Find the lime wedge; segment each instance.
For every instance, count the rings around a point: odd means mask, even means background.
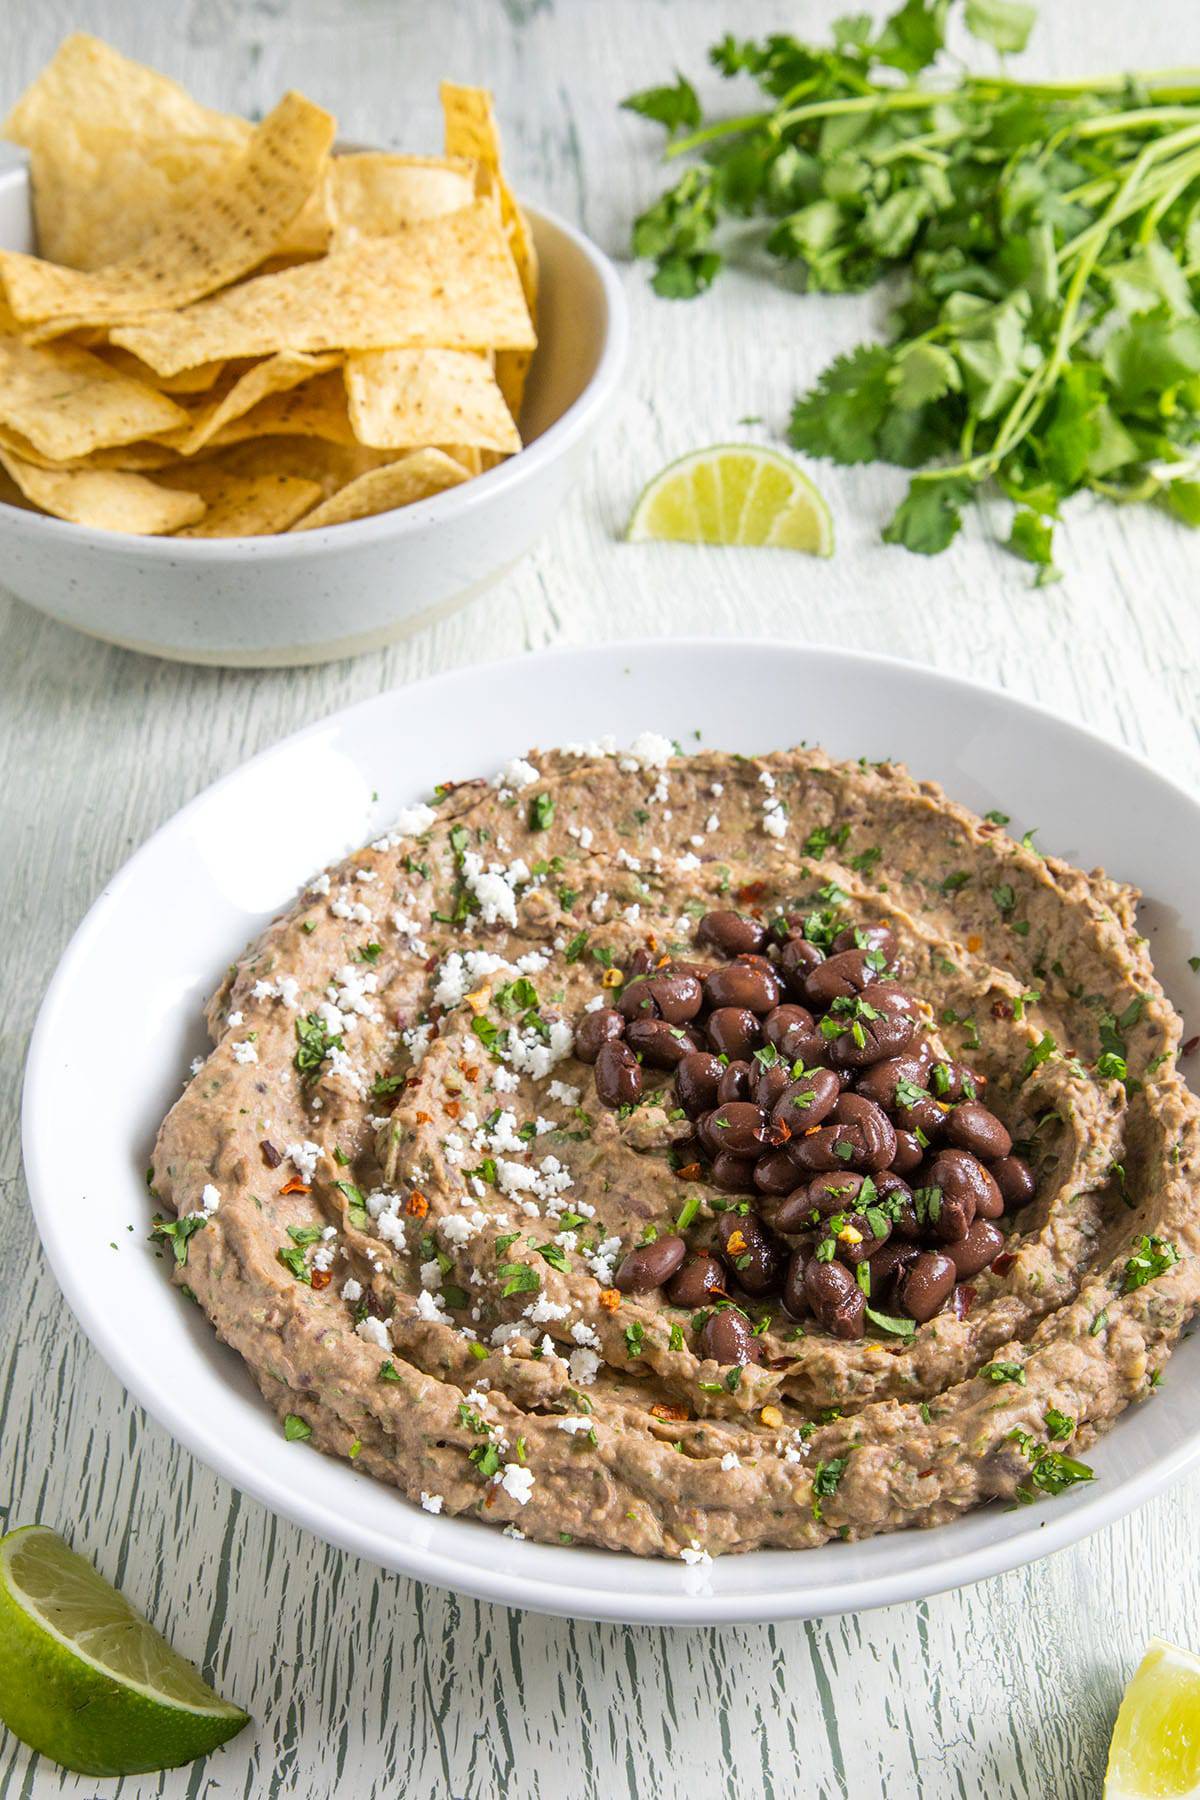
[[[1103,1800],[1184,1800],[1200,1796],[1200,1657],[1158,1639],[1153,1639],[1126,1689],[1111,1740]]]
[[[248,1714],[222,1700],[125,1599],[55,1533],[38,1525],[16,1529],[0,1539],[0,1718],[24,1742],[69,1769],[95,1775],[121,1775],[177,1766],[216,1748],[247,1724]]]
[[[698,450],[668,465],[641,493],[627,530],[628,541],[678,541],[733,546],[767,546],[829,556],[833,550],[833,528],[828,506],[806,474],[790,458],[763,446],[723,444]]]

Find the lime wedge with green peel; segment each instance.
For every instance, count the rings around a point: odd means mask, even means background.
[[[669,465],[642,490],[627,531],[628,541],[676,541],[731,546],[765,546],[829,556],[833,550],[833,528],[828,506],[807,475],[793,460],[767,447],[724,443],[694,452]]]
[[[122,1775],[177,1766],[215,1749],[248,1723],[248,1714],[220,1699],[197,1674],[106,1580],[51,1530],[29,1525],[0,1538],[0,1718],[21,1740],[68,1769],[94,1775]]]
[[[1111,1741],[1103,1800],[1200,1800],[1200,1657],[1158,1639],[1153,1639],[1125,1691]]]

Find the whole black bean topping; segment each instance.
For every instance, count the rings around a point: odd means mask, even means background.
[[[920,1033],[920,1021],[911,997],[899,990],[887,988],[883,982],[874,984],[866,994],[834,1003],[822,1024],[823,1034],[827,1024],[841,1028],[828,1041],[831,1062],[855,1069],[861,1069],[906,1051]]]
[[[788,1145],[788,1153],[798,1168],[814,1173],[822,1171],[845,1170],[850,1168],[858,1148],[858,1137],[854,1128],[848,1125],[832,1124],[810,1129],[798,1137],[793,1136]]]
[[[1029,1203],[1036,1195],[1036,1179],[1028,1163],[1018,1156],[1006,1155],[990,1165],[989,1171],[995,1181],[1007,1208],[1014,1210]]]
[[[993,1261],[1003,1248],[1004,1236],[997,1226],[985,1218],[977,1217],[964,1238],[945,1245],[945,1254],[953,1262],[958,1280],[965,1280],[977,1275]]]
[[[856,1082],[856,1090],[888,1111],[904,1103],[907,1096],[907,1089],[903,1084],[927,1091],[926,1078],[927,1065],[919,1052],[919,1045],[910,1052],[885,1059],[864,1070]],[[897,1088],[901,1088],[901,1098],[897,1096]]]
[[[647,985],[661,1017],[676,1025],[686,1024],[701,1011],[704,997],[700,979],[694,974],[669,970],[650,978]]]
[[[883,923],[861,926],[846,927],[834,937],[830,950],[835,954],[854,948],[882,953],[887,963],[891,963],[897,953],[897,940],[891,928]]]
[[[778,966],[788,992],[796,999],[803,999],[805,984],[808,976],[825,958],[819,947],[799,937],[794,937],[785,943],[780,955]]]
[[[811,1231],[819,1223],[821,1215],[809,1196],[808,1184],[793,1188],[778,1205],[768,1209],[772,1224],[776,1231],[790,1235]]]
[[[935,1058],[931,1065],[927,1084],[937,1098],[953,1103],[963,1100],[973,1100],[978,1099],[986,1084],[983,1077],[975,1073],[960,1062]]]
[[[942,1310],[954,1289],[957,1276],[954,1262],[945,1254],[929,1251],[921,1253],[902,1276],[897,1286],[897,1297],[902,1311],[919,1323],[928,1322]]]
[[[861,994],[881,976],[883,965],[878,953],[860,949],[850,949],[831,956],[809,972],[804,985],[805,1003],[818,1010],[824,1010],[835,1000]]]
[[[775,1007],[762,1021],[762,1034],[767,1044],[774,1046],[787,1058],[794,1058],[796,1051],[788,1047],[789,1035],[797,1033],[804,1039],[811,1039],[816,1029],[815,1021],[807,1008],[793,1003],[785,1003]]]
[[[643,1293],[658,1288],[673,1277],[684,1262],[687,1248],[683,1237],[668,1233],[628,1252],[619,1265],[614,1278],[614,1285],[621,1293]]]
[[[817,1068],[790,1082],[783,1095],[776,1101],[772,1114],[777,1123],[788,1128],[794,1138],[820,1124],[834,1111],[842,1091],[837,1076],[827,1069]]]
[[[864,1334],[866,1298],[856,1280],[842,1263],[821,1261],[814,1256],[807,1264],[804,1276],[804,1292],[813,1313],[822,1327],[836,1337],[847,1341],[861,1338]]]
[[[788,1260],[783,1285],[783,1306],[790,1316],[797,1319],[804,1319],[811,1311],[805,1286],[805,1271],[811,1257],[812,1245],[795,1249]]]
[[[724,1067],[716,1056],[704,1050],[684,1056],[677,1067],[675,1077],[675,1092],[681,1106],[691,1119],[712,1108],[717,1102],[719,1083]]]
[[[711,971],[705,978],[704,993],[709,1005],[716,1009],[733,1008],[744,1009],[758,1017],[770,1013],[779,1003],[781,994],[779,981],[772,967],[765,962],[740,959]]]
[[[757,1296],[770,1292],[778,1286],[781,1274],[782,1252],[760,1220],[753,1213],[721,1215],[717,1230],[722,1256],[733,1277],[747,1293]]]
[[[732,1060],[747,1059],[760,1044],[761,1036],[759,1021],[753,1012],[745,1008],[727,1006],[718,1008],[709,1014],[704,1026],[709,1042],[715,1052]]]
[[[720,1104],[708,1117],[705,1123],[707,1139],[717,1148],[737,1156],[755,1156],[768,1146],[767,1115],[753,1103],[744,1101],[732,1101]]]
[[[970,1196],[974,1202],[974,1212],[986,1218],[1000,1217],[1004,1207],[1003,1198],[994,1178],[975,1156],[964,1150],[946,1147],[939,1150],[929,1169],[928,1182],[953,1198]]]
[[[701,1356],[711,1359],[724,1366],[757,1363],[761,1358],[761,1346],[744,1314],[734,1307],[723,1307],[710,1314],[700,1334],[699,1347]]]
[[[688,1258],[669,1282],[666,1290],[667,1298],[672,1305],[680,1307],[696,1307],[705,1303],[716,1290],[724,1290],[725,1269],[716,1257],[705,1251]]]
[[[874,1172],[881,1171],[891,1165],[896,1149],[896,1133],[892,1124],[880,1107],[860,1094],[848,1091],[840,1095],[829,1117],[838,1124],[850,1126],[856,1134],[855,1149],[850,1161],[852,1166]]]
[[[892,1302],[899,1279],[921,1253],[917,1244],[891,1236],[882,1247],[873,1252],[869,1259],[871,1304],[878,1310],[883,1310]]]
[[[758,921],[731,910],[715,910],[704,915],[699,922],[696,933],[697,941],[710,943],[719,951],[729,957],[761,951],[767,938],[766,928]]]
[[[757,1061],[751,1066],[754,1071],[750,1096],[763,1110],[771,1111],[789,1087],[791,1078],[788,1066],[778,1061],[764,1068]]]
[[[923,1147],[913,1132],[898,1127],[896,1133],[897,1147],[892,1166],[899,1175],[907,1175],[918,1167],[923,1159]]]
[[[709,1174],[710,1181],[719,1191],[727,1193],[748,1194],[754,1192],[754,1171],[756,1164],[752,1159],[735,1155],[727,1151],[719,1151],[712,1159]]]
[[[612,1108],[636,1104],[643,1092],[642,1070],[632,1050],[622,1040],[613,1040],[602,1045],[594,1062],[594,1077],[597,1096],[603,1105]]]
[[[648,978],[642,978],[628,983],[622,988],[618,1002],[618,1009],[626,1020],[656,1018],[661,1016],[654,994],[652,981]]]
[[[628,1022],[624,1041],[646,1063],[659,1068],[674,1068],[687,1056],[703,1048],[696,1032],[689,1029],[669,1023],[666,1018],[654,1019],[639,1019]]]
[[[723,1069],[718,1088],[718,1102],[745,1102],[750,1099],[751,1089],[754,1078],[754,1067],[749,1061],[740,1059],[729,1062]]]
[[[781,1196],[790,1194],[795,1189],[797,1170],[786,1151],[778,1150],[768,1152],[758,1158],[754,1165],[753,1179],[756,1190],[763,1195]]]
[[[589,1064],[594,1063],[603,1044],[621,1038],[625,1029],[625,1021],[622,1015],[614,1009],[605,1007],[583,1014],[575,1032],[575,1054],[579,1060]]]
[[[917,1218],[911,1190],[906,1182],[897,1175],[894,1167],[874,1176],[877,1204],[884,1209],[891,1223],[892,1235],[908,1241],[915,1241],[921,1236],[921,1228]]]
[[[985,1159],[1000,1159],[1009,1155],[1012,1148],[1011,1136],[1001,1120],[978,1101],[965,1100],[953,1107],[945,1117],[945,1134],[950,1143]]]

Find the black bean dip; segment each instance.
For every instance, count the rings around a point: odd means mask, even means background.
[[[318,877],[232,968],[208,1009],[215,1046],[161,1127],[151,1172],[164,1258],[225,1340],[245,1359],[288,1436],[352,1461],[432,1513],[466,1514],[537,1539],[685,1558],[931,1525],[990,1500],[1037,1500],[1094,1477],[1082,1454],[1129,1402],[1149,1396],[1200,1291],[1196,1103],[1175,1066],[1181,1031],[1136,930],[1134,890],[1054,859],[891,764],[839,763],[810,748],[756,758],[679,750],[649,731],[628,751],[605,744],[529,753],[494,777],[447,785],[370,846]]]

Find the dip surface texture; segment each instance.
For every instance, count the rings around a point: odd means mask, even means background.
[[[152,1185],[173,1274],[245,1361],[288,1432],[387,1481],[430,1512],[471,1515],[533,1538],[695,1559],[934,1524],[988,1500],[1041,1499],[1091,1475],[1079,1456],[1130,1402],[1147,1398],[1200,1295],[1197,1104],[1175,1067],[1181,1029],[1135,928],[1135,891],[1040,854],[893,765],[842,763],[807,749],[750,759],[705,751],[684,757],[651,732],[633,746],[532,751],[495,778],[454,785],[309,887],[231,969],[208,1009],[215,1046],[159,1130]],[[636,1103],[602,1103],[593,1064],[575,1055],[578,1027],[647,970],[724,963],[697,923],[719,909],[761,922],[775,963],[788,932],[829,948],[838,931],[887,925],[896,948],[890,975],[918,1004],[927,1066],[968,1067],[1037,1181],[1034,1196],[996,1219],[1004,1250],[923,1323],[878,1298],[862,1335],[842,1338],[804,1309],[738,1287],[729,1216],[774,1219],[778,1198],[716,1185],[667,1068],[643,1059]],[[738,1312],[754,1354],[732,1363],[709,1356],[713,1305],[673,1305],[664,1287],[620,1279],[629,1252],[670,1235],[727,1259],[715,1306]],[[780,1256],[815,1241],[779,1224]]]

